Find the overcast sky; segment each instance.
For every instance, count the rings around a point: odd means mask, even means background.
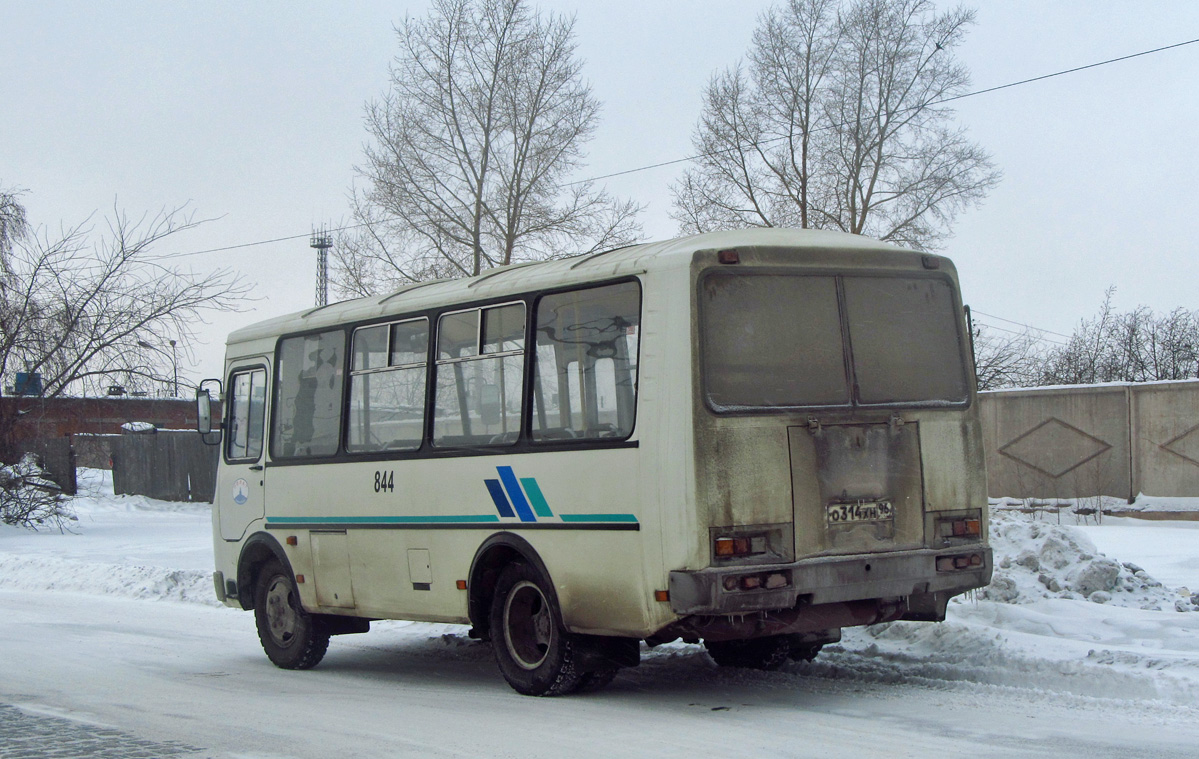
[[[362,106],[384,92],[396,45],[393,27],[407,15],[425,15],[427,2],[282,3],[0,2],[0,186],[22,188],[31,222],[52,231],[119,206],[131,216],[184,204],[210,223],[166,241],[161,253],[184,253],[308,233],[315,226],[347,220],[346,197],[366,140]],[[1199,309],[1199,250],[1193,226],[1199,199],[1199,43],[1136,59],[964,100],[958,103],[957,118],[992,155],[1006,176],[982,207],[962,215],[945,250],[959,267],[965,299],[976,311],[1064,334],[1097,311],[1107,286],[1116,285],[1116,308]],[[764,0],[553,0],[534,5],[575,16],[580,57],[605,111],[581,179],[688,156],[705,81],[743,56]],[[988,88],[1199,37],[1199,1],[1137,2],[991,0],[976,4],[978,21],[957,53],[973,72],[973,90]],[[306,238],[181,259],[198,270],[232,266],[257,284],[258,299],[245,313],[214,315],[184,372],[192,378],[219,375],[225,334],[242,324],[310,306],[314,300],[315,260]],[[676,164],[607,181],[608,190],[649,205],[641,221],[650,240],[673,237],[668,186],[683,170]],[[1020,329],[984,315],[984,324]]]

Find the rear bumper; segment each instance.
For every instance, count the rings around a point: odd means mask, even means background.
[[[814,605],[881,599],[898,599],[936,594],[944,598],[987,585],[992,576],[993,556],[990,548],[982,544],[967,544],[944,549],[923,549],[885,553],[813,558],[786,564],[707,568],[694,571],[671,571],[669,577],[669,597],[673,611],[679,615],[723,615],[796,608],[797,604]],[[786,578],[786,586],[770,589],[740,590],[738,580],[745,575],[767,575],[780,574]],[[937,558],[981,553],[983,560],[980,566],[954,571],[937,571]]]

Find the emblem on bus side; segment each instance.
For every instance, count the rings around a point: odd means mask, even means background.
[[[247,480],[240,478],[233,483],[232,493],[233,491],[233,500],[237,505],[242,505],[247,502],[249,495],[249,486]]]
[[[535,478],[517,478],[510,466],[497,466],[499,479],[485,479],[484,482],[501,517],[518,517],[523,522],[536,522],[538,517],[552,517],[553,514]]]

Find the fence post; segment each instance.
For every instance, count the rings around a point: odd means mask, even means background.
[[[1128,465],[1129,487],[1127,500],[1129,504],[1134,503],[1136,495],[1139,490],[1139,474],[1137,464],[1138,455],[1137,444],[1137,430],[1139,421],[1136,407],[1137,395],[1133,385],[1127,385],[1125,389],[1128,412],[1128,448],[1129,458]]]

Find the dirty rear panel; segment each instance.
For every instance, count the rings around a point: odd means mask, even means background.
[[[759,626],[777,632],[804,629],[799,608],[825,603],[824,618],[859,624],[908,613],[937,616],[949,596],[989,582],[991,555],[985,544],[986,499],[977,426],[972,367],[956,276],[948,259],[905,251],[744,248],[731,255],[701,250],[693,261],[695,294],[696,396],[694,403],[696,507],[709,528],[706,545],[696,545],[692,564],[671,573],[672,606],[681,614],[783,613],[787,620]]]
[[[787,427],[793,488],[792,495],[796,525],[796,556],[861,553],[918,548],[924,546],[923,489],[919,424],[903,422],[897,416],[885,423],[810,425]]]

